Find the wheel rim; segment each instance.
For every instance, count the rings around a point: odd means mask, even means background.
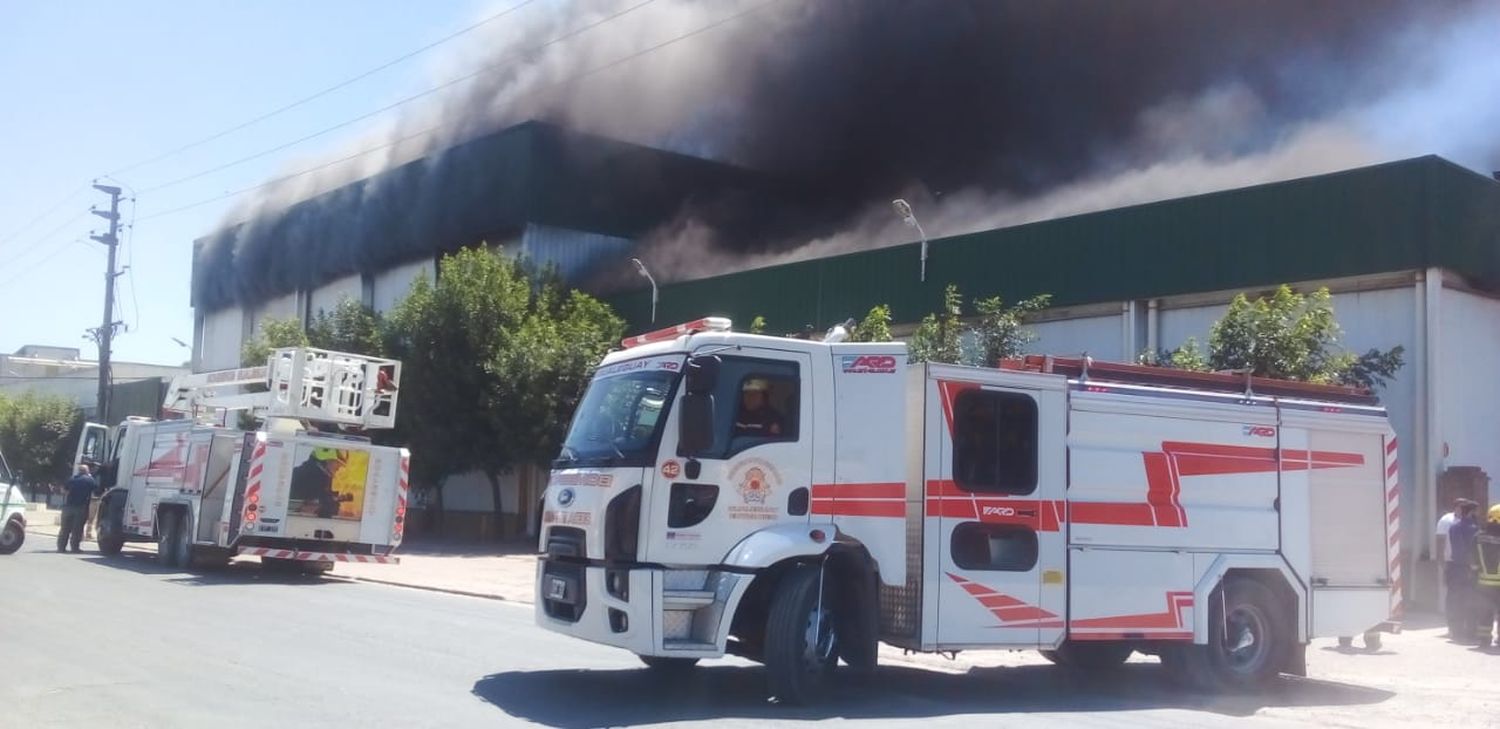
[[[1237,607],[1226,616],[1224,654],[1228,668],[1237,673],[1249,675],[1258,673],[1269,656],[1269,623],[1262,611],[1253,605],[1242,605]]]
[[[836,626],[831,610],[815,608],[809,612],[804,639],[803,663],[809,672],[822,672],[836,658],[837,636]]]
[[[19,541],[19,534],[15,527],[11,526],[7,526],[0,533],[0,546],[9,547],[13,545]]]

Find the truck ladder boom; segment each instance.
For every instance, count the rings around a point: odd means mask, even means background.
[[[163,404],[163,410],[196,416],[202,411],[250,410],[259,416],[343,424],[368,429],[389,428],[394,426],[401,367],[400,361],[312,348],[277,348],[269,357],[266,365],[185,375],[174,378]],[[262,392],[243,392],[245,386],[261,386]]]

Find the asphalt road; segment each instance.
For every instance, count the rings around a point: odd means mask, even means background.
[[[812,708],[779,707],[763,701],[760,667],[736,661],[713,662],[680,682],[657,681],[628,654],[561,638],[533,627],[530,606],[328,578],[267,576],[250,564],[201,575],[160,569],[149,554],[128,552],[118,558],[52,553],[36,534],[19,554],[0,558],[0,727],[422,727],[489,727],[534,723],[558,727],[617,725],[754,726],[823,720],[889,726],[975,727],[1142,727],[1396,725],[1379,715],[1394,693],[1343,683],[1289,679],[1265,696],[1223,699],[1186,695],[1163,681],[1150,663],[1134,666],[1110,686],[1073,684],[1052,667],[1034,665],[971,669],[961,674],[888,664],[861,685],[843,684],[827,702]]]

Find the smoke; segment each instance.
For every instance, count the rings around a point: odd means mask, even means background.
[[[194,297],[209,304],[289,289],[354,266],[366,271],[443,246],[503,219],[467,208],[490,206],[498,174],[452,151],[465,142],[530,119],[738,165],[762,173],[765,184],[674,187],[666,170],[648,170],[661,190],[682,193],[642,237],[639,253],[663,281],[904,242],[913,236],[889,210],[889,199],[906,196],[933,237],[1310,174],[1413,154],[1444,153],[1472,166],[1497,163],[1500,67],[1491,48],[1500,13],[1495,3],[1416,0],[1278,0],[1099,2],[1088,0],[952,0],[940,4],[915,0],[570,0],[502,25],[434,71],[439,79],[485,70],[434,102],[412,110],[349,148],[390,144],[380,153],[281,185],[230,215],[237,222],[207,241],[199,256]],[[600,289],[636,281],[630,270],[592,282]],[[414,160],[396,175],[366,176]],[[298,265],[279,260],[290,251],[302,253]],[[288,204],[332,189],[309,205]]]

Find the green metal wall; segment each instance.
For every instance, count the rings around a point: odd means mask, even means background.
[[[665,285],[660,291],[658,326],[708,315],[728,315],[743,325],[756,315],[765,316],[773,331],[796,331],[808,323],[820,329],[849,317],[859,318],[874,304],[889,303],[897,322],[910,323],[938,307],[944,285],[955,282],[968,298],[999,295],[1009,300],[1050,292],[1057,306],[1126,300],[1441,266],[1458,271],[1480,285],[1500,290],[1500,184],[1440,158],[1429,156],[1320,176],[1189,197],[948,238],[931,242],[926,283],[918,283],[918,245],[909,244]],[[610,298],[634,331],[649,329],[649,292],[642,289]]]

